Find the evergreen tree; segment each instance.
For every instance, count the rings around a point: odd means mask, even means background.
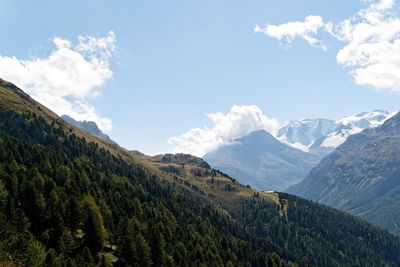
[[[107,232],[104,226],[103,218],[99,209],[93,197],[89,196],[85,196],[83,203],[83,210],[85,211],[84,226],[86,244],[90,249],[93,253],[97,253],[104,247],[107,236]]]
[[[85,246],[82,252],[82,253],[81,257],[83,262],[86,263],[90,264],[94,262],[92,255],[89,248],[86,246]]]
[[[141,234],[137,234],[135,238],[135,243],[137,259],[136,261],[137,267],[147,267],[151,266],[152,262],[150,248],[148,244],[144,238]]]
[[[59,242],[59,248],[60,252],[67,256],[71,255],[71,254],[75,248],[75,242],[73,237],[69,231],[68,230],[64,230]]]
[[[68,225],[70,228],[72,232],[76,231],[78,228],[81,221],[81,211],[80,207],[79,202],[76,197],[72,196],[71,196],[68,201],[67,206],[67,217]]]
[[[153,226],[150,231],[150,237],[151,257],[153,265],[154,266],[158,267],[159,266],[165,266],[166,264],[166,260],[167,256],[165,250],[165,241],[162,235],[158,226]]]
[[[0,181],[0,212],[4,213],[8,210],[6,210],[7,206],[7,202],[8,200],[9,194],[5,187],[4,183],[1,179]],[[1,172],[2,170],[0,168],[0,178],[1,176]]]
[[[100,258],[100,260],[98,264],[98,267],[111,267],[112,265],[111,261],[110,261],[106,255],[101,255]]]
[[[29,242],[27,247],[25,256],[27,260],[26,264],[28,265],[26,266],[39,267],[44,266],[44,265],[46,258],[46,251],[44,247],[41,243],[37,241],[32,238]]]
[[[18,233],[21,233],[27,231],[30,226],[30,222],[28,218],[26,216],[22,209],[16,209],[14,214],[13,217],[12,223]]]
[[[46,266],[51,267],[55,266],[56,258],[56,254],[55,250],[51,248],[51,249],[48,250],[46,257],[45,264]]]

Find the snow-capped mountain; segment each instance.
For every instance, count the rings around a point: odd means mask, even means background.
[[[398,112],[390,112],[383,110],[377,110],[370,112],[364,112],[338,120],[336,123],[336,127],[333,132],[327,135],[324,140],[321,144],[322,147],[330,147],[335,148],[342,144],[347,138],[349,136],[353,134],[358,133],[367,128],[373,128],[377,127],[381,125],[388,119],[395,115]]]
[[[349,116],[336,121],[325,119],[302,119],[298,121],[292,121],[286,124],[277,131],[276,136],[279,140],[291,146],[302,150],[306,152],[310,152],[324,156],[331,152],[345,141],[350,135],[358,133],[367,128],[373,128],[381,125],[388,119],[395,115],[398,112],[390,112],[383,110],[375,110],[370,112],[364,112]]]
[[[281,142],[288,144],[293,147],[297,148],[304,151],[304,152],[308,152],[315,141],[326,136],[331,133],[332,133],[336,126],[336,122],[334,120],[324,119],[307,119],[303,118],[298,121],[291,121],[286,124],[277,131],[276,136]]]

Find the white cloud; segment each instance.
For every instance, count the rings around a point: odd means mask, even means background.
[[[400,92],[400,27],[400,19],[394,12],[394,0],[383,0],[378,2],[373,3],[367,8],[358,12],[354,18],[344,21],[335,28],[335,36],[339,36],[340,40],[348,43],[337,54],[337,62],[348,67],[357,84],[367,86],[371,86],[379,90],[387,89]]]
[[[289,22],[284,24],[278,25],[267,25],[264,29],[257,25],[254,30],[255,32],[259,32],[263,33],[268,36],[277,39],[285,44],[290,45],[295,38],[302,38],[310,44],[310,45],[321,48],[326,51],[327,47],[319,40],[314,37],[319,31],[319,30],[325,26],[323,19],[319,16],[313,16],[309,15],[303,22]]]
[[[100,129],[107,131],[111,130],[112,126],[111,120],[100,116],[93,106],[88,102],[89,98],[97,96],[100,92],[100,88],[107,80],[111,79],[113,74],[109,66],[109,62],[116,48],[116,40],[114,32],[109,32],[108,36],[103,38],[87,37],[80,36],[78,44],[74,47],[70,41],[57,37],[52,40],[56,48],[47,56],[43,58],[37,58],[26,60],[22,60],[15,57],[0,56],[0,77],[14,83],[23,89],[35,99],[51,109],[59,115],[67,114],[78,120],[89,120],[94,121],[98,124]]]
[[[353,77],[356,84],[364,86],[369,86],[379,90],[388,90],[400,93],[400,18],[394,0],[364,0],[368,7],[358,12],[351,18],[345,20],[337,24],[330,23],[318,24],[318,29],[323,30],[330,34],[336,39],[345,43],[337,55],[337,62],[349,69],[350,73]],[[267,35],[278,39],[287,38],[291,41],[297,37],[302,37],[301,31],[294,33],[287,30],[288,25],[297,25],[290,21],[289,23],[276,26],[277,33]],[[320,42],[317,38],[311,36],[318,45]],[[315,44],[308,42],[315,47]]]
[[[264,129],[270,132],[274,132],[279,126],[277,120],[266,117],[260,109],[260,108],[254,105],[248,105],[236,106],[235,104],[227,114],[219,113],[211,113],[207,115],[214,125],[211,129],[205,127],[192,129],[178,137],[173,137],[169,138],[168,143],[175,146],[173,153],[187,153],[198,156],[202,156],[208,152],[212,151],[234,139],[241,137],[253,131]]]

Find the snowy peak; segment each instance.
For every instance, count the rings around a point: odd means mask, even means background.
[[[396,114],[396,112],[391,112],[393,113],[383,110],[376,110],[369,112],[365,112],[359,113],[355,115],[343,118],[337,121],[336,124],[340,127],[344,127],[349,126],[353,128],[359,128],[363,129],[376,127],[379,126],[385,121],[389,118]]]
[[[286,124],[281,128],[277,132],[276,136],[280,141],[302,150],[308,152],[310,148],[316,140],[328,134],[333,131],[336,126],[335,121],[327,119],[307,119],[303,118],[298,121],[292,121]]]
[[[291,146],[302,150],[306,152],[310,152],[322,155],[325,155],[329,153],[344,142],[350,135],[358,133],[367,128],[373,128],[381,125],[398,112],[389,112],[385,110],[375,110],[370,112],[362,112],[351,116],[345,117],[339,120],[335,121],[327,119],[301,119],[298,121],[292,121],[286,124],[276,132],[276,136],[279,140]]]
[[[328,134],[323,142],[322,141],[320,146],[334,149],[346,141],[349,136],[360,132],[368,128],[373,128],[377,127],[381,125],[388,119],[395,115],[398,112],[390,112],[383,110],[376,110],[369,112],[364,112],[356,114],[352,116],[346,117],[341,119],[336,122],[336,127],[332,133]]]

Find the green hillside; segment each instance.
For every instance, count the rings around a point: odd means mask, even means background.
[[[260,236],[269,240],[273,243],[281,255],[293,255],[298,263],[315,266],[365,266],[370,264],[374,266],[387,265],[377,258],[391,259],[399,265],[400,255],[399,239],[384,231],[354,216],[326,206],[283,193],[270,192],[270,193],[259,192],[240,184],[234,179],[220,172],[205,166],[201,159],[188,159],[187,155],[178,154],[173,158],[169,155],[160,155],[153,157],[143,157],[160,169],[169,173],[179,182],[195,189],[217,202],[237,221]]]

